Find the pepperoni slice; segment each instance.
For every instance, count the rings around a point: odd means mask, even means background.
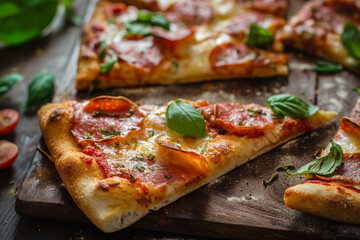
[[[182,28],[175,31],[168,31],[160,27],[153,27],[151,30],[152,34],[164,40],[168,44],[178,44],[181,42],[191,38],[194,34],[195,33],[195,29],[193,28]]]
[[[115,42],[111,44],[111,48],[118,56],[121,60],[126,61],[130,65],[143,72],[147,73],[151,72],[154,68],[160,64],[164,57],[164,47],[152,36],[148,36],[150,37],[140,38],[123,39],[119,42]]]
[[[235,103],[224,102],[215,105],[211,105],[201,109],[203,109],[202,113],[205,119],[210,122],[211,127],[216,128],[215,131],[219,134],[233,134],[239,136],[257,137],[263,135],[265,128],[269,128],[273,127],[276,120],[272,114],[272,112],[270,108],[254,104],[243,105]],[[222,129],[222,132],[219,130]]]
[[[247,46],[241,43],[240,44],[236,44],[230,42],[219,45],[212,50],[209,57],[212,68],[216,71],[223,73],[235,73],[233,74],[242,73],[246,73],[250,71],[251,66],[251,62],[256,56],[255,52],[252,52],[250,50]],[[241,67],[235,68],[236,65]],[[251,56],[249,53],[251,52]]]
[[[287,8],[287,1],[285,0],[254,0],[250,1],[246,0],[240,0],[244,5],[245,7],[261,11],[267,13],[271,13],[277,16],[284,16],[286,12]]]
[[[260,13],[253,11],[247,11],[238,16],[233,19],[232,20],[228,26],[227,32],[232,35],[244,38],[249,30],[249,26],[253,23],[254,23],[264,28],[268,29],[272,28],[273,29],[277,27],[280,27],[285,25],[285,21],[283,19],[272,17],[268,17],[261,13]]]
[[[360,103],[359,101],[353,109],[350,115],[349,116],[350,119],[360,125]]]
[[[107,4],[102,7],[104,16],[108,19],[115,16],[119,15],[121,13],[125,12],[127,8],[125,4],[123,3],[114,3],[110,4]]]
[[[213,17],[214,13],[212,8],[207,0],[181,0],[183,1],[178,1],[172,5],[167,9],[165,13],[165,17],[171,22],[180,23],[184,23],[189,26],[198,25],[208,22]]]
[[[352,154],[346,153],[343,157],[343,162],[336,170],[336,175],[331,177],[327,177],[323,179],[325,177],[317,176],[317,177],[323,180],[332,181],[340,181],[346,183],[360,184],[360,153],[356,153]]]
[[[72,132],[78,142],[81,143],[85,141],[99,141],[117,138],[126,138],[129,134],[138,132],[141,128],[143,120],[143,116],[138,110],[137,106],[129,100],[125,98],[105,97],[92,99],[85,107],[82,103],[72,103],[73,111],[73,125]]]

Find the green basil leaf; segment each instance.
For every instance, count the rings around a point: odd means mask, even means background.
[[[124,36],[139,34],[144,36],[148,36],[151,35],[151,30],[149,25],[143,23],[133,22],[127,22],[125,23],[126,35]]]
[[[255,24],[251,24],[250,27],[247,37],[245,41],[245,44],[249,46],[261,48],[264,48],[270,45],[274,42],[274,38],[272,34],[267,30]]]
[[[126,34],[125,36],[136,34],[140,34],[144,36],[148,36],[151,35],[151,26],[158,26],[164,28],[164,29],[169,31],[170,29],[170,23],[159,13],[154,13],[149,11],[143,10],[138,12],[137,20],[128,22],[125,23]]]
[[[336,168],[340,166],[343,160],[343,152],[341,146],[333,141],[334,140],[330,140],[331,145],[330,151],[328,155],[324,157],[316,159],[305,165],[300,168],[297,172],[293,173],[294,174],[311,174],[328,175],[332,174],[336,169]]]
[[[156,26],[162,27],[164,29],[169,31],[170,29],[170,23],[159,13],[155,13],[151,18],[150,23],[151,21],[151,25]]]
[[[91,94],[94,89],[95,88],[100,84],[100,80],[97,78],[93,80],[89,88],[88,94]]]
[[[269,106],[274,114],[279,117],[282,117],[287,116],[292,118],[296,118],[301,117],[310,116],[314,114],[318,111],[318,106],[314,105],[310,105],[305,102],[301,99],[293,95],[287,94],[280,94],[269,97],[266,102],[267,106]]]
[[[113,66],[118,60],[118,59],[116,56],[115,58],[111,60],[100,65],[100,74],[103,75],[107,73],[111,70]]]
[[[101,58],[101,60],[105,58],[105,54],[106,42],[105,40],[102,40],[98,43],[100,44],[99,49],[98,56],[100,60]]]
[[[28,89],[28,97],[26,105],[26,109],[27,109],[33,106],[38,106],[42,105],[51,101],[53,96],[55,92],[54,78],[55,78],[53,74],[47,70],[44,70],[35,76],[31,82]]]
[[[206,137],[206,126],[205,121],[203,117],[200,112],[191,105],[180,100],[176,99],[167,109],[166,114],[166,118],[168,127],[172,130],[185,135],[193,137],[200,138]]]
[[[10,45],[17,45],[33,39],[41,34],[45,27],[49,25],[55,14],[58,6],[59,0],[4,0],[0,2],[0,41]]]
[[[321,61],[317,61],[316,65],[311,69],[319,73],[332,73],[340,71],[343,69],[342,65],[337,64],[325,61],[319,60]]]
[[[0,79],[0,97],[1,97],[7,92],[15,85],[20,82],[23,81],[24,77],[21,74],[17,73],[13,73],[6,75]]]
[[[345,48],[348,52],[350,56],[354,57],[355,59],[360,60],[360,32],[356,25],[351,21],[347,20],[345,23],[343,32],[341,37],[342,43]]]

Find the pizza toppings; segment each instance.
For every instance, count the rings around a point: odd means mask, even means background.
[[[277,16],[284,16],[286,13],[287,5],[287,1],[285,0],[239,0],[237,1],[243,2],[244,6],[248,8],[268,13],[271,13]]]
[[[264,48],[270,45],[274,42],[274,38],[272,34],[270,32],[263,28],[257,25],[253,24],[251,24],[250,27],[249,32],[245,41],[245,43],[249,46],[260,48]]]
[[[271,36],[272,38],[271,44],[273,40],[272,34],[268,31],[273,31],[285,25],[285,21],[283,19],[272,17],[267,17],[266,15],[253,11],[247,11],[233,18],[228,26],[227,32],[232,35],[235,36],[241,40],[245,38],[245,37],[248,32],[252,39],[251,42],[258,41],[253,39],[255,37],[254,34],[260,38],[266,38],[262,35]],[[256,26],[261,29],[261,31],[255,28],[254,26]],[[255,46],[254,44],[249,46]],[[250,26],[254,25],[253,27],[252,27]]]
[[[195,31],[194,28],[181,28],[175,31],[167,31],[162,28],[157,27],[153,27],[151,30],[151,33],[155,36],[160,38],[164,40],[169,44],[173,43],[177,43],[177,44],[181,41],[188,39],[192,37]]]
[[[207,0],[185,0],[181,1],[178,1],[168,8],[165,13],[165,17],[171,22],[180,23],[184,23],[189,26],[198,25],[205,23],[210,21],[214,14],[214,12],[211,6]]]
[[[163,46],[159,42],[155,40],[153,36],[142,38],[137,38],[123,39],[119,42],[115,42],[111,44],[111,48],[117,55],[121,60],[126,61],[130,65],[143,72],[152,72],[153,68],[159,65],[164,58],[163,51]]]
[[[274,122],[270,108],[269,108],[254,104],[246,105],[237,104],[235,103],[224,102],[215,105],[211,105],[202,109],[203,114],[206,120],[208,121],[215,132],[220,135],[229,134],[233,134],[239,136],[257,137],[263,135],[265,128],[270,128],[274,126]]]
[[[331,145],[332,145],[330,149],[329,154],[323,157],[314,160],[307,164],[303,166],[296,172],[293,174],[309,174],[307,173],[313,174],[324,175],[324,176],[332,174],[342,163],[343,161],[343,152],[341,146],[333,141],[334,140],[330,140]]]
[[[274,114],[280,117],[289,116],[287,117],[296,118],[314,115],[318,110],[318,106],[314,105],[310,105],[305,102],[299,98],[293,95],[287,94],[277,94],[279,95],[275,95],[268,98],[266,104],[270,107]]]
[[[170,23],[159,13],[155,13],[143,10],[138,12],[137,20],[125,22],[124,27],[125,25],[126,32],[125,37],[132,35],[138,35],[147,36],[151,35],[151,27],[153,26],[157,26],[162,28],[166,30],[170,30]]]
[[[349,54],[351,56],[358,60],[360,60],[360,31],[356,25],[352,22],[348,20],[345,23],[344,29],[341,38],[344,47],[345,47]],[[360,28],[360,23],[359,26]]]
[[[184,134],[188,136],[200,138],[206,137],[206,128],[204,119],[200,112],[195,108],[193,106],[178,99],[176,99],[173,103],[168,106],[166,113],[166,121],[167,125],[170,129],[175,131],[181,134]]]
[[[142,114],[138,110],[137,105],[125,98],[119,97],[100,97],[89,100],[91,101],[85,106],[79,103],[74,103],[73,107],[74,111],[72,132],[78,142],[82,142],[87,140],[98,141],[105,139],[117,138],[124,138],[132,132],[135,132],[141,129],[143,118]]]
[[[251,71],[251,65],[252,61],[256,58],[257,54],[253,51],[252,51],[245,45],[241,43],[237,44],[229,42],[219,45],[212,50],[209,57],[211,64],[212,68],[220,72],[225,71],[231,71],[235,74],[240,71],[245,73]],[[239,68],[234,68],[235,65],[239,66]]]

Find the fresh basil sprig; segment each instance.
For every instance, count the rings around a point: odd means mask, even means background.
[[[268,98],[266,102],[267,106],[269,106],[274,114],[279,117],[282,117],[287,116],[291,118],[294,118],[310,116],[314,114],[318,111],[318,106],[314,105],[310,105],[305,102],[301,99],[293,95],[287,94],[277,94],[279,95],[274,95]]]
[[[112,59],[107,62],[104,63],[100,65],[100,74],[103,75],[107,73],[112,69],[114,64],[118,61],[118,58],[116,57]]]
[[[360,60],[360,31],[357,27],[352,21],[348,20],[345,23],[343,32],[341,37],[342,43],[345,48],[351,56],[358,60]]]
[[[53,96],[55,92],[54,78],[55,78],[53,74],[47,70],[44,70],[35,76],[31,82],[28,89],[28,97],[26,105],[26,109],[28,109],[33,106],[39,106],[51,101]]]
[[[293,173],[294,174],[310,174],[329,175],[333,173],[336,169],[336,168],[340,166],[343,160],[343,152],[341,146],[333,141],[334,140],[330,140],[331,145],[330,151],[328,155],[314,160],[307,164],[301,167],[297,172]]]
[[[205,121],[203,117],[200,112],[191,105],[180,100],[176,99],[173,103],[168,106],[166,113],[166,118],[167,126],[172,130],[185,135],[193,137],[200,138],[206,137],[206,126]]]
[[[245,44],[249,46],[260,48],[264,48],[270,45],[274,42],[274,38],[272,34],[267,30],[255,24],[251,24],[250,27],[247,37],[245,41]]]
[[[131,35],[138,34],[145,36],[147,36],[151,35],[151,26],[158,26],[164,29],[169,31],[170,29],[170,24],[161,14],[143,10],[144,11],[139,11],[138,14],[137,19],[134,21],[130,21],[125,23],[126,34],[125,36]]]
[[[0,79],[0,97],[1,97],[7,92],[15,85],[20,82],[23,81],[24,77],[21,74],[17,73],[13,73],[6,75]]]
[[[73,10],[71,8],[71,4],[73,0],[4,0],[0,0],[0,41],[6,44],[13,45],[18,45],[33,39],[41,34],[44,29],[50,24],[56,13],[58,7],[61,3],[65,6],[67,15],[73,22],[79,22],[78,18],[74,14]]]
[[[319,60],[316,64],[312,69],[312,70],[317,72],[320,73],[332,73],[340,71],[343,69],[342,65],[337,64],[325,61]]]

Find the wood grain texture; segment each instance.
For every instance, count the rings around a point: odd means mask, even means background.
[[[60,53],[61,49],[46,49],[47,57],[62,56],[58,63],[45,62],[46,58],[41,62],[35,62],[41,66],[47,66],[57,69],[61,82],[58,86],[54,102],[72,99],[80,100],[104,94],[125,96],[140,104],[149,104],[162,105],[175,98],[184,98],[192,100],[205,99],[213,103],[223,101],[264,104],[267,97],[277,93],[285,92],[297,95],[303,99],[317,104],[323,109],[340,111],[338,118],[320,129],[281,146],[232,171],[215,181],[163,208],[150,214],[129,228],[112,234],[105,234],[92,225],[75,205],[63,185],[52,163],[38,152],[31,158],[39,135],[34,116],[23,124],[32,124],[32,131],[23,127],[27,137],[32,137],[31,144],[23,140],[16,143],[25,144],[27,157],[16,164],[25,164],[24,169],[32,163],[28,175],[19,192],[16,210],[23,215],[62,220],[66,221],[51,221],[26,217],[20,220],[19,216],[13,213],[5,213],[5,217],[14,216],[19,224],[17,239],[62,239],[75,239],[80,236],[89,239],[156,239],[169,238],[190,239],[194,237],[174,233],[188,234],[209,237],[247,239],[312,239],[316,238],[331,239],[360,238],[360,227],[338,223],[305,214],[286,208],[282,198],[286,188],[303,180],[303,176],[294,176],[294,181],[281,172],[274,183],[265,188],[261,180],[271,178],[277,166],[293,163],[298,168],[311,160],[314,152],[323,148],[337,130],[339,117],[350,112],[358,97],[352,86],[360,87],[360,78],[353,73],[346,71],[333,75],[319,75],[310,71],[304,71],[316,61],[314,57],[289,49],[291,57],[289,77],[283,77],[263,79],[249,79],[222,81],[213,81],[209,83],[183,84],[167,86],[152,86],[146,87],[99,90],[89,95],[86,91],[75,92],[74,83],[79,44],[79,30],[63,34],[60,43],[64,52]],[[5,173],[5,178],[0,173],[0,185],[0,200],[6,199],[1,195],[11,187],[6,183],[12,179],[12,173]],[[11,226],[12,230],[8,230],[4,224],[0,222],[0,233],[13,239],[15,226]],[[290,1],[289,15],[296,12],[305,0]],[[14,195],[4,206],[0,205],[0,214],[8,210],[9,206],[14,204]],[[18,178],[20,183],[25,175],[23,170]],[[29,49],[25,47],[24,57],[30,55]],[[27,57],[22,64],[27,64],[32,58]],[[145,229],[157,230],[162,232],[149,232]],[[20,165],[16,165],[14,169],[19,172]],[[16,59],[10,63],[19,63]],[[51,42],[53,48],[55,43]]]

